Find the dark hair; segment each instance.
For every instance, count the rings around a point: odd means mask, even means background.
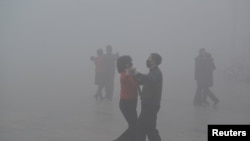
[[[112,52],[112,46],[111,45],[107,45],[106,48],[107,53],[108,52]]]
[[[102,49],[98,49],[97,52],[98,55],[102,55],[103,54],[103,50]]]
[[[157,53],[151,53],[152,60],[158,65],[160,65],[162,61],[162,57]]]
[[[206,52],[206,49],[204,48],[200,48],[199,51],[199,53],[204,52]]]
[[[123,72],[126,68],[126,65],[132,62],[132,60],[130,56],[126,55],[122,56],[117,59],[117,69],[118,73],[119,73]]]

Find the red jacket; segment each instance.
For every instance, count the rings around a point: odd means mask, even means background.
[[[137,83],[135,79],[131,76],[128,76],[125,71],[123,71],[120,76],[120,87],[121,85],[120,94],[120,99],[137,99],[138,96],[137,91]]]

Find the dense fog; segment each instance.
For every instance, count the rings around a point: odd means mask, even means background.
[[[161,0],[128,1],[114,0],[44,0],[40,1],[32,0],[0,0],[0,7],[0,99],[0,141],[59,141],[82,140],[86,141],[113,140],[126,128],[126,123],[119,110],[119,93],[120,89],[119,74],[115,73],[115,81],[114,96],[112,101],[96,102],[93,96],[97,88],[94,84],[95,66],[90,60],[90,56],[96,56],[96,50],[100,48],[104,49],[108,45],[112,45],[114,54],[118,51],[120,55],[131,55],[135,69],[144,73],[148,72],[145,61],[152,52],[159,53],[164,60],[160,66],[164,77],[163,86],[162,107],[159,113],[158,128],[163,140],[182,140],[199,141],[207,139],[207,124],[250,124],[249,102],[250,61],[250,0]],[[216,68],[214,75],[214,85],[212,89],[221,101],[217,109],[213,109],[211,105],[196,109],[192,104],[196,88],[196,83],[194,79],[194,62],[200,48],[204,48],[212,54]],[[227,78],[227,69],[233,66],[240,66],[245,69],[236,72],[237,77],[231,79]],[[140,104],[138,104],[138,114],[140,111]]]

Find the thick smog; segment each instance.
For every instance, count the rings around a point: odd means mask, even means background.
[[[246,0],[237,1],[233,0],[208,1],[189,0],[145,1],[93,0],[45,0],[41,1],[23,0],[1,0],[0,5],[0,15],[1,19],[0,30],[0,68],[0,141],[126,141],[183,141],[206,141],[208,137],[208,125],[236,124],[250,125],[249,99],[250,71],[250,20],[249,11],[250,1]],[[220,130],[214,130],[217,136]]]

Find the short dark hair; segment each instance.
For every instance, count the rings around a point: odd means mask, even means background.
[[[206,49],[204,48],[200,48],[199,51],[199,53],[204,52],[206,52]]]
[[[124,66],[132,62],[132,58],[131,57],[127,55],[124,55],[120,57],[117,59],[117,69],[118,73],[119,73],[123,72],[126,68],[126,66]]]
[[[102,55],[103,54],[103,50],[101,49],[97,49],[97,53],[98,55]]]
[[[112,52],[112,46],[111,45],[107,45],[106,47],[106,51],[111,52]]]
[[[162,61],[162,57],[157,53],[151,53],[152,60],[157,64],[155,65],[160,65]]]

